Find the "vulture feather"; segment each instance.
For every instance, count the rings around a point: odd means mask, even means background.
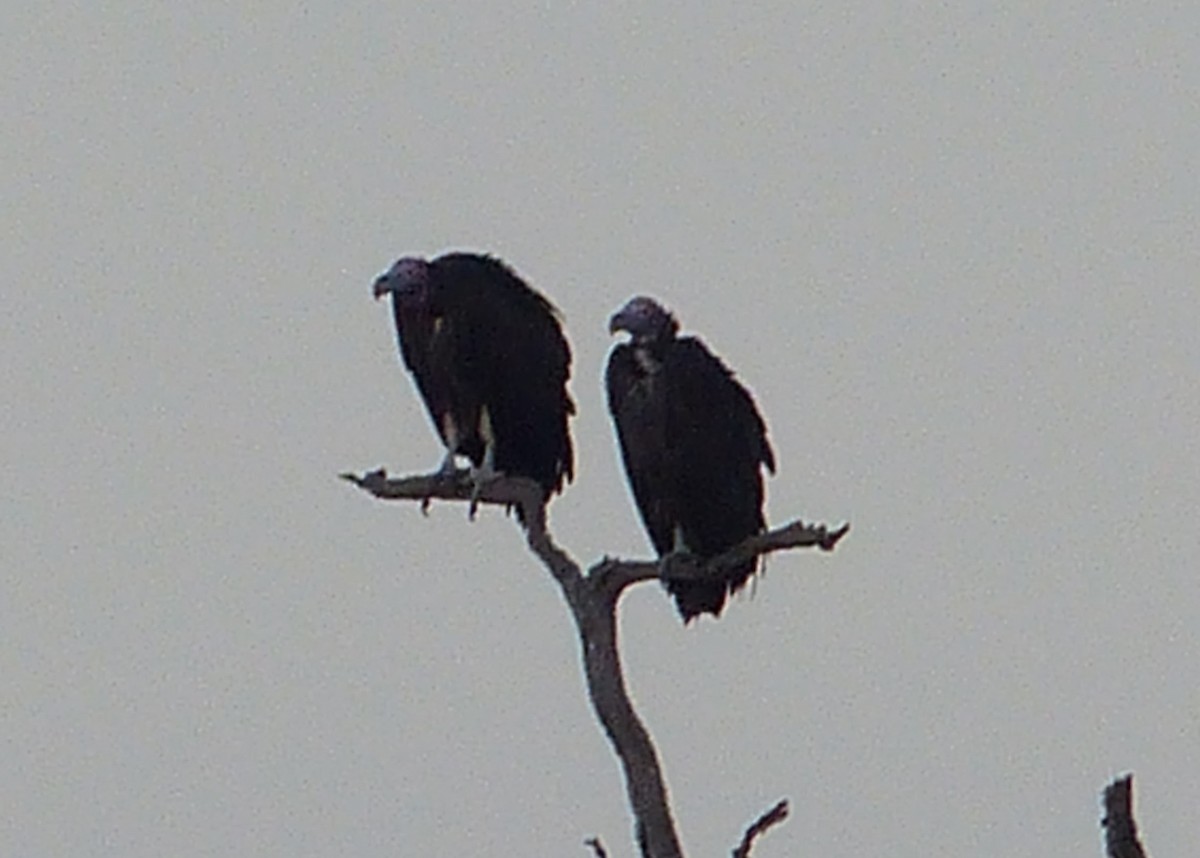
[[[659,557],[683,550],[703,560],[720,554],[764,529],[762,466],[774,473],[775,463],[763,420],[749,392],[697,337],[679,336],[676,318],[651,298],[635,297],[610,319],[610,333],[627,332],[631,339],[614,347],[609,358],[605,377],[609,410],[615,423],[624,466],[642,520]],[[759,567],[757,558],[730,570],[724,580],[697,582],[671,581],[666,583],[686,624],[701,613],[720,614],[728,595],[740,589]]]
[[[500,260],[485,255],[457,252],[430,259],[403,257],[373,283],[375,298],[390,294],[400,353],[446,449],[441,471],[454,472],[456,455],[470,460],[477,487],[496,474],[529,477],[543,486],[546,500],[573,477],[573,451],[568,422],[575,409],[567,388],[572,357],[555,307]]]

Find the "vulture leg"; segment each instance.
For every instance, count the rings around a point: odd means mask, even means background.
[[[454,482],[457,477],[458,471],[455,460],[455,455],[452,449],[448,449],[440,464],[434,474],[436,479],[448,482]],[[420,509],[422,514],[427,516],[431,501],[431,498],[425,497],[422,501]]]
[[[488,442],[485,447],[482,463],[478,468],[470,467],[470,477],[472,484],[472,489],[468,514],[468,518],[473,521],[476,517],[483,486],[499,476],[495,468],[495,451],[494,443]]]
[[[441,462],[436,472],[436,476],[441,479],[453,479],[457,472],[457,468],[455,460],[455,454],[452,450],[448,450]]]

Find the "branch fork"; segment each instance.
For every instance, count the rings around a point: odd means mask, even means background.
[[[474,487],[467,471],[391,478],[383,468],[364,474],[343,473],[341,477],[379,499],[418,501],[423,512],[433,499],[520,508],[528,546],[559,584],[575,621],[590,699],[596,715],[622,763],[628,797],[635,816],[635,839],[644,858],[682,858],[656,749],[642,721],[634,710],[624,682],[617,642],[616,604],[624,589],[643,580],[718,578],[724,569],[754,557],[792,548],[814,547],[831,552],[850,529],[847,523],[835,529],[798,520],[750,538],[723,554],[702,563],[692,557],[671,555],[656,561],[635,561],[604,557],[584,573],[577,561],[555,543],[548,530],[542,488],[528,478],[501,476]],[[754,839],[787,816],[787,803],[783,800],[748,829],[735,855],[748,856]],[[597,839],[586,842],[596,855],[606,854]]]

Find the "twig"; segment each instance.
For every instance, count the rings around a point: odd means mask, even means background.
[[[740,844],[733,852],[733,858],[749,858],[753,844],[758,837],[763,834],[773,826],[783,821],[788,816],[789,808],[787,799],[781,799],[777,804],[765,813],[747,829]]]
[[[1104,815],[1100,823],[1105,832],[1106,850],[1109,858],[1146,858],[1146,854],[1137,836],[1137,829],[1132,810],[1132,773],[1113,781],[1103,792]]]

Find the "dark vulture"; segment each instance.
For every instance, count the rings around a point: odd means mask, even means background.
[[[573,450],[567,422],[576,409],[566,389],[572,358],[555,307],[497,258],[470,253],[450,253],[429,261],[413,257],[401,258],[373,284],[375,298],[391,293],[399,349],[447,451],[441,467],[442,473],[453,473],[456,455],[470,460],[476,491],[488,479],[498,474],[529,477],[543,486],[546,500],[573,477]]]
[[[610,333],[627,332],[632,339],[613,348],[606,369],[607,402],[616,427],[626,473],[645,527],[659,557],[681,550],[706,560],[764,530],[762,466],[774,473],[775,463],[763,420],[747,390],[734,377],[733,373],[696,337],[677,335],[679,325],[672,315],[650,297],[634,297],[609,320]],[[719,616],[728,595],[742,587],[759,566],[757,558],[730,570],[727,579],[710,582],[667,582],[685,623],[704,612]]]

